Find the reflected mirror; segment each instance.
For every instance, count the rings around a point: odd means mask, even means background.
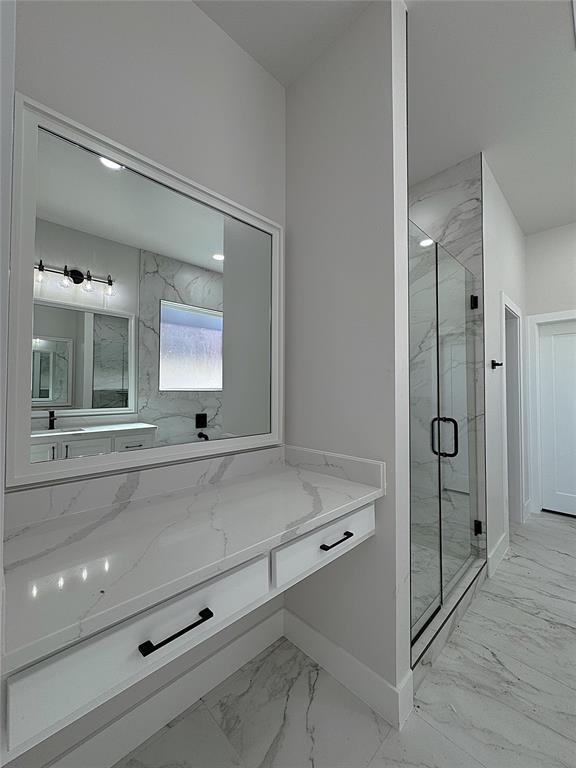
[[[272,235],[52,133],[39,128],[38,141],[32,356],[32,398],[31,461],[36,462],[269,433],[271,428]]]

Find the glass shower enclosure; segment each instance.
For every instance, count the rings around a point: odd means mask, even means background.
[[[478,385],[483,373],[483,325],[476,277],[448,252],[414,224],[409,223],[410,385],[411,521],[411,592],[412,640],[416,640],[446,601],[458,583],[485,552],[480,479],[484,467],[483,442],[479,434],[483,407],[483,388]]]

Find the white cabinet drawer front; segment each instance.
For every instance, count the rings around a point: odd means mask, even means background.
[[[33,463],[53,460],[58,457],[57,444],[55,443],[40,443],[30,445],[30,461]]]
[[[10,750],[39,734],[60,728],[89,711],[177,656],[193,647],[230,623],[236,614],[267,595],[269,588],[268,558],[264,557],[156,607],[95,637],[86,640],[8,679],[8,737]],[[138,646],[151,643],[156,646],[196,622],[202,623],[144,657]],[[202,622],[200,614],[208,609],[214,614]]]
[[[137,434],[119,437],[115,437],[115,451],[128,451],[152,447],[155,443],[154,435],[149,433],[144,434]]]
[[[374,533],[375,527],[375,519],[374,504],[341,518],[322,528],[272,552],[272,570],[274,587],[280,588],[309,574],[351,549]]]
[[[62,447],[62,458],[76,458],[104,454],[111,452],[112,448],[112,442],[110,438],[82,438],[63,442]]]

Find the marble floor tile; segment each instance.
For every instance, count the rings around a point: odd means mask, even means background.
[[[462,635],[457,631],[431,669],[416,695],[416,708],[421,717],[489,768],[574,768],[576,755],[576,699],[573,689],[543,674],[512,657]]]
[[[379,750],[391,728],[380,717],[292,644],[285,640],[272,646],[204,698],[206,704],[247,768],[366,768]]]
[[[381,749],[370,764],[369,768],[484,768],[480,763],[449,740],[416,714],[412,714],[400,733],[393,729],[386,738]]]
[[[243,768],[241,761],[205,706],[201,703],[180,716],[152,737],[129,756],[117,764],[114,768]]]

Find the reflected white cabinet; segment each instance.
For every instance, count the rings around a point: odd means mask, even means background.
[[[94,456],[116,452],[122,452],[154,447],[156,440],[157,427],[151,424],[141,423],[131,423],[114,425],[87,427],[67,430],[41,431],[33,432],[31,436],[30,453],[31,463]]]

